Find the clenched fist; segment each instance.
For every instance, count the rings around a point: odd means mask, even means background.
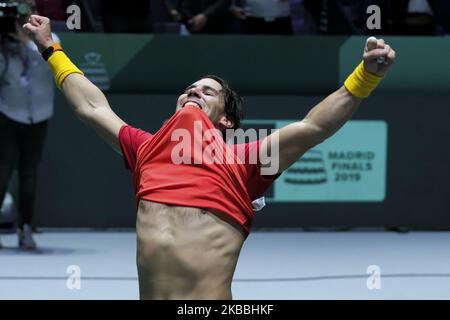
[[[396,52],[382,39],[376,39],[375,37],[371,37],[367,39],[365,50],[363,56],[364,66],[365,70],[369,72],[378,76],[384,76],[385,74],[395,61],[396,57]]]
[[[42,16],[35,15],[31,15],[27,23],[23,25],[24,30],[34,42],[38,48],[41,53],[46,49],[51,46],[54,42],[52,36],[51,28],[50,19]]]

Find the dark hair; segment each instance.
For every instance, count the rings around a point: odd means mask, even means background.
[[[223,79],[217,76],[213,75],[207,75],[201,78],[204,79],[211,79],[217,81],[222,87],[224,98],[224,111],[228,118],[234,122],[232,129],[236,129],[240,128],[240,123],[243,116],[242,107],[243,103],[243,99],[238,93],[231,89],[228,83]]]

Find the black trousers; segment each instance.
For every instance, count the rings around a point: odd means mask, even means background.
[[[40,161],[47,131],[48,121],[29,125],[19,123],[7,118],[4,114],[0,113],[0,204],[3,200],[14,169],[17,164],[19,180],[19,199],[18,203],[19,219],[19,228],[26,224],[31,224],[33,216],[36,191],[38,165]]]

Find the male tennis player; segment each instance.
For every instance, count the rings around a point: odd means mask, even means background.
[[[314,107],[303,120],[293,123],[258,141],[241,145],[238,149],[226,144],[219,132],[239,127],[241,100],[222,79],[209,75],[188,86],[178,99],[176,112],[154,135],[128,125],[112,111],[103,93],[86,78],[52,39],[49,18],[33,15],[24,27],[34,40],[53,71],[57,86],[61,89],[78,117],[98,132],[99,136],[124,157],[126,165],[132,172],[137,204],[137,261],[141,299],[232,299],[231,284],[241,247],[249,232],[253,217],[252,202],[260,197],[278,175],[296,161],[308,150],[331,136],[349,120],[360,104],[376,87],[395,60],[395,52],[382,40],[368,39],[361,63],[340,88]],[[269,154],[276,154],[275,148],[279,150],[278,158],[263,166],[261,159]],[[276,170],[265,175],[262,171],[274,164]],[[255,163],[247,160],[255,153],[260,156]],[[185,144],[190,138],[192,143]]]

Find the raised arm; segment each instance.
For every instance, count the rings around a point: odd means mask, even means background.
[[[272,143],[278,143],[279,151],[278,172],[282,172],[289,167],[301,157],[307,150],[319,144],[334,134],[349,120],[364,98],[368,97],[371,91],[376,87],[395,60],[395,51],[382,40],[378,40],[374,38],[371,38],[367,41],[363,57],[363,61],[355,70],[342,87],[330,95],[312,109],[303,120],[293,123],[282,128],[266,138],[262,144],[261,151],[261,155],[266,155]],[[380,61],[380,58],[384,59],[384,62]]]
[[[99,136],[105,140],[115,151],[121,153],[119,138],[119,130],[125,123],[112,111],[107,100],[102,91],[89,81],[70,61],[62,52],[55,52],[49,59],[50,66],[55,76],[56,81],[78,118],[95,129]],[[50,23],[50,19],[40,16],[34,15],[30,17],[29,22],[23,26],[26,31],[37,45],[41,53],[54,44],[52,37]]]

